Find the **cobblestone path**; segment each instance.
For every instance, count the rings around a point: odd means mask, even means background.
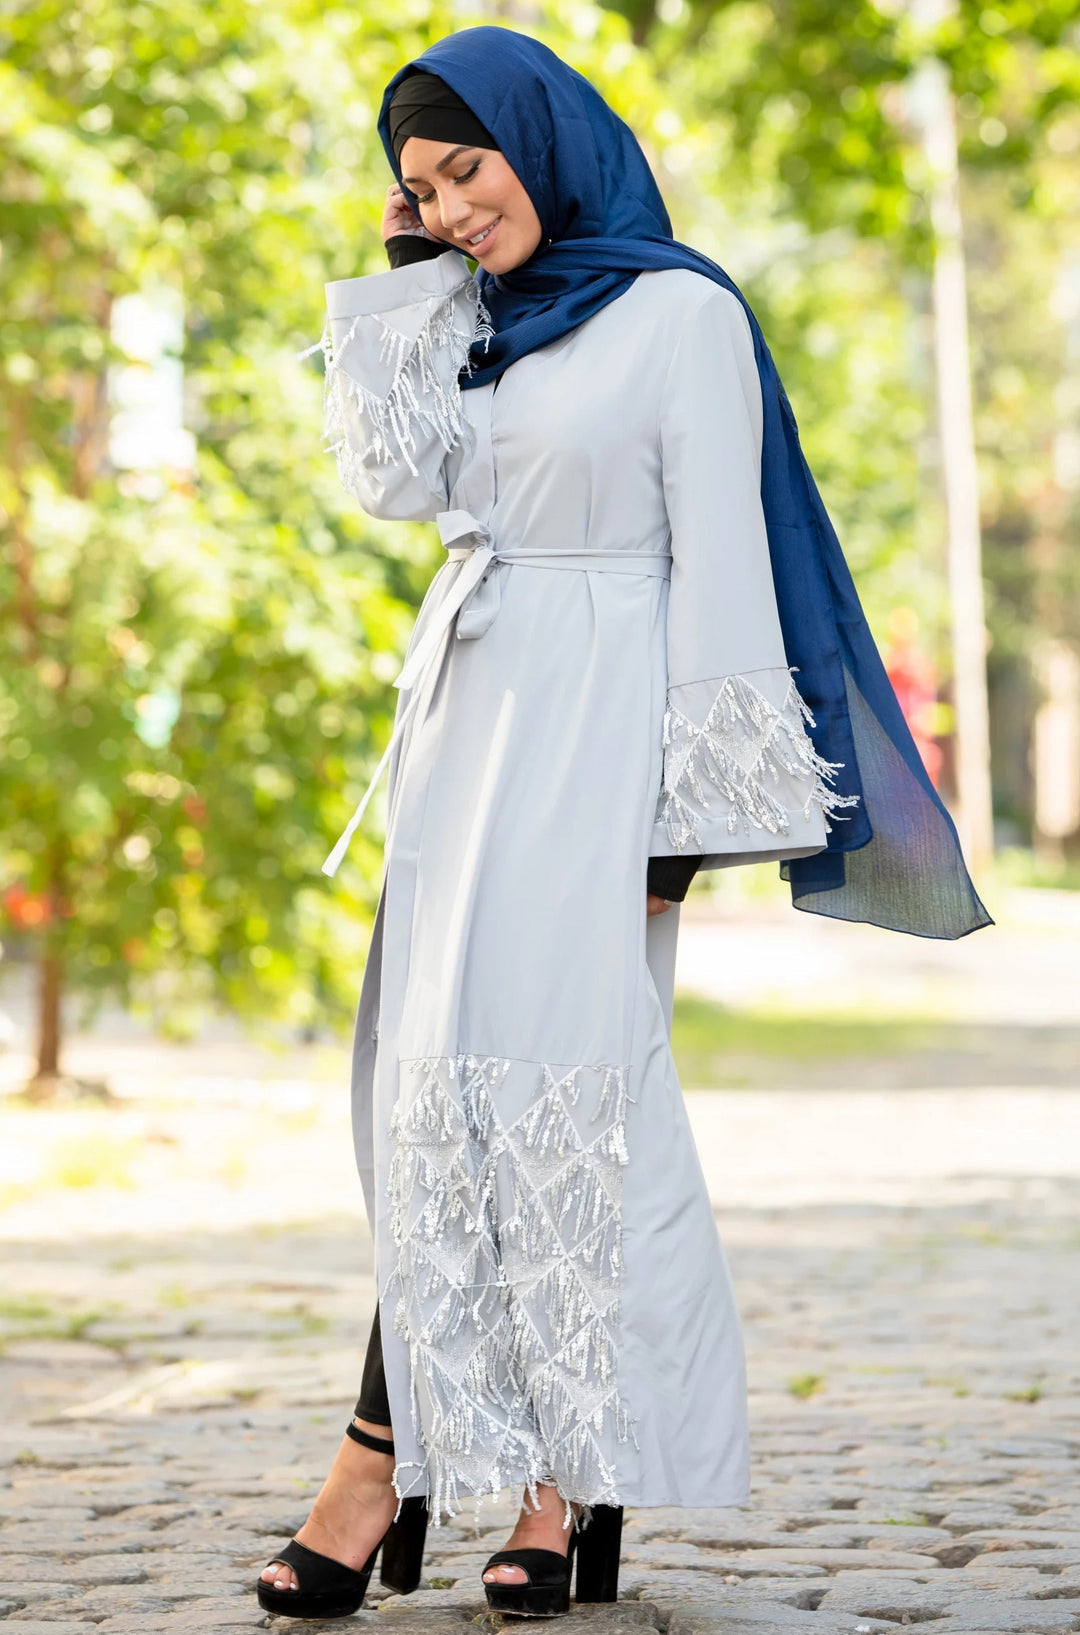
[[[558,1628],[683,1635],[854,1635],[931,1621],[936,1633],[1080,1631],[1080,1182],[1046,1179],[954,1183],[920,1204],[855,1203],[726,1212],[720,1221],[740,1292],[751,1364],[755,1489],[745,1510],[638,1510],[627,1517],[620,1604],[573,1613]],[[353,1221],[309,1227],[73,1244],[6,1244],[0,1437],[0,1622],[23,1635],[285,1629],[349,1628],[265,1618],[250,1591],[255,1572],[301,1522],[350,1411],[373,1291]],[[424,1635],[451,1635],[484,1613],[479,1566],[506,1535],[511,1501],[431,1534],[425,1588],[410,1598],[373,1599],[354,1622]]]

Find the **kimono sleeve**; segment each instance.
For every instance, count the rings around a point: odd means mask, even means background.
[[[699,854],[704,868],[814,854],[825,847],[833,768],[817,756],[805,729],[809,715],[787,663],[776,602],[760,488],[762,424],[761,392],[750,327],[740,303],[727,290],[715,285],[683,323],[673,349],[659,412],[664,495],[671,532],[672,568],[668,606],[668,685],[663,727],[663,776],[649,851],[651,856]]]
[[[477,288],[463,256],[452,249],[438,256],[370,276],[327,283],[325,432],[335,454],[342,484],[371,516],[393,519],[428,520],[447,507],[449,487],[445,464],[464,433],[459,375],[474,339],[483,332]]]

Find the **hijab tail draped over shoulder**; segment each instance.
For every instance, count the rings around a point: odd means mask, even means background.
[[[966,870],[954,824],[922,763],[874,643],[837,538],[800,447],[796,422],[760,327],[741,292],[716,262],[674,239],[667,211],[640,144],[592,85],[539,41],[506,28],[482,25],[450,34],[398,71],[385,92],[378,125],[390,165],[414,211],[417,200],[403,180],[391,133],[390,107],[400,81],[419,72],[438,76],[465,102],[514,169],[537,211],[544,238],[524,264],[498,276],[480,270],[475,280],[490,321],[476,336],[458,380],[463,392],[489,384],[514,362],[559,340],[627,291],[641,272],[680,268],[699,272],[737,297],[750,324],[763,404],[761,499],[787,664],[796,676],[817,768],[831,770],[830,824],[825,851],[782,862],[795,907],[929,937],[955,939],[992,922]],[[409,412],[407,387],[398,402]],[[453,390],[447,383],[447,424]]]

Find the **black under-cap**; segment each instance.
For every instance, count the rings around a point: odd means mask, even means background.
[[[464,100],[441,78],[425,71],[416,71],[402,80],[395,90],[388,112],[391,141],[395,155],[399,160],[404,143],[412,136],[443,142],[494,149],[499,146]]]

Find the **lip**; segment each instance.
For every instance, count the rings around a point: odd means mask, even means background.
[[[498,217],[493,219],[493,223],[485,224],[492,229],[487,238],[479,245],[473,245],[468,242],[468,237],[464,237],[459,240],[461,247],[469,254],[476,258],[486,253],[494,243],[497,237],[502,218]],[[476,236],[473,233],[470,237]]]

